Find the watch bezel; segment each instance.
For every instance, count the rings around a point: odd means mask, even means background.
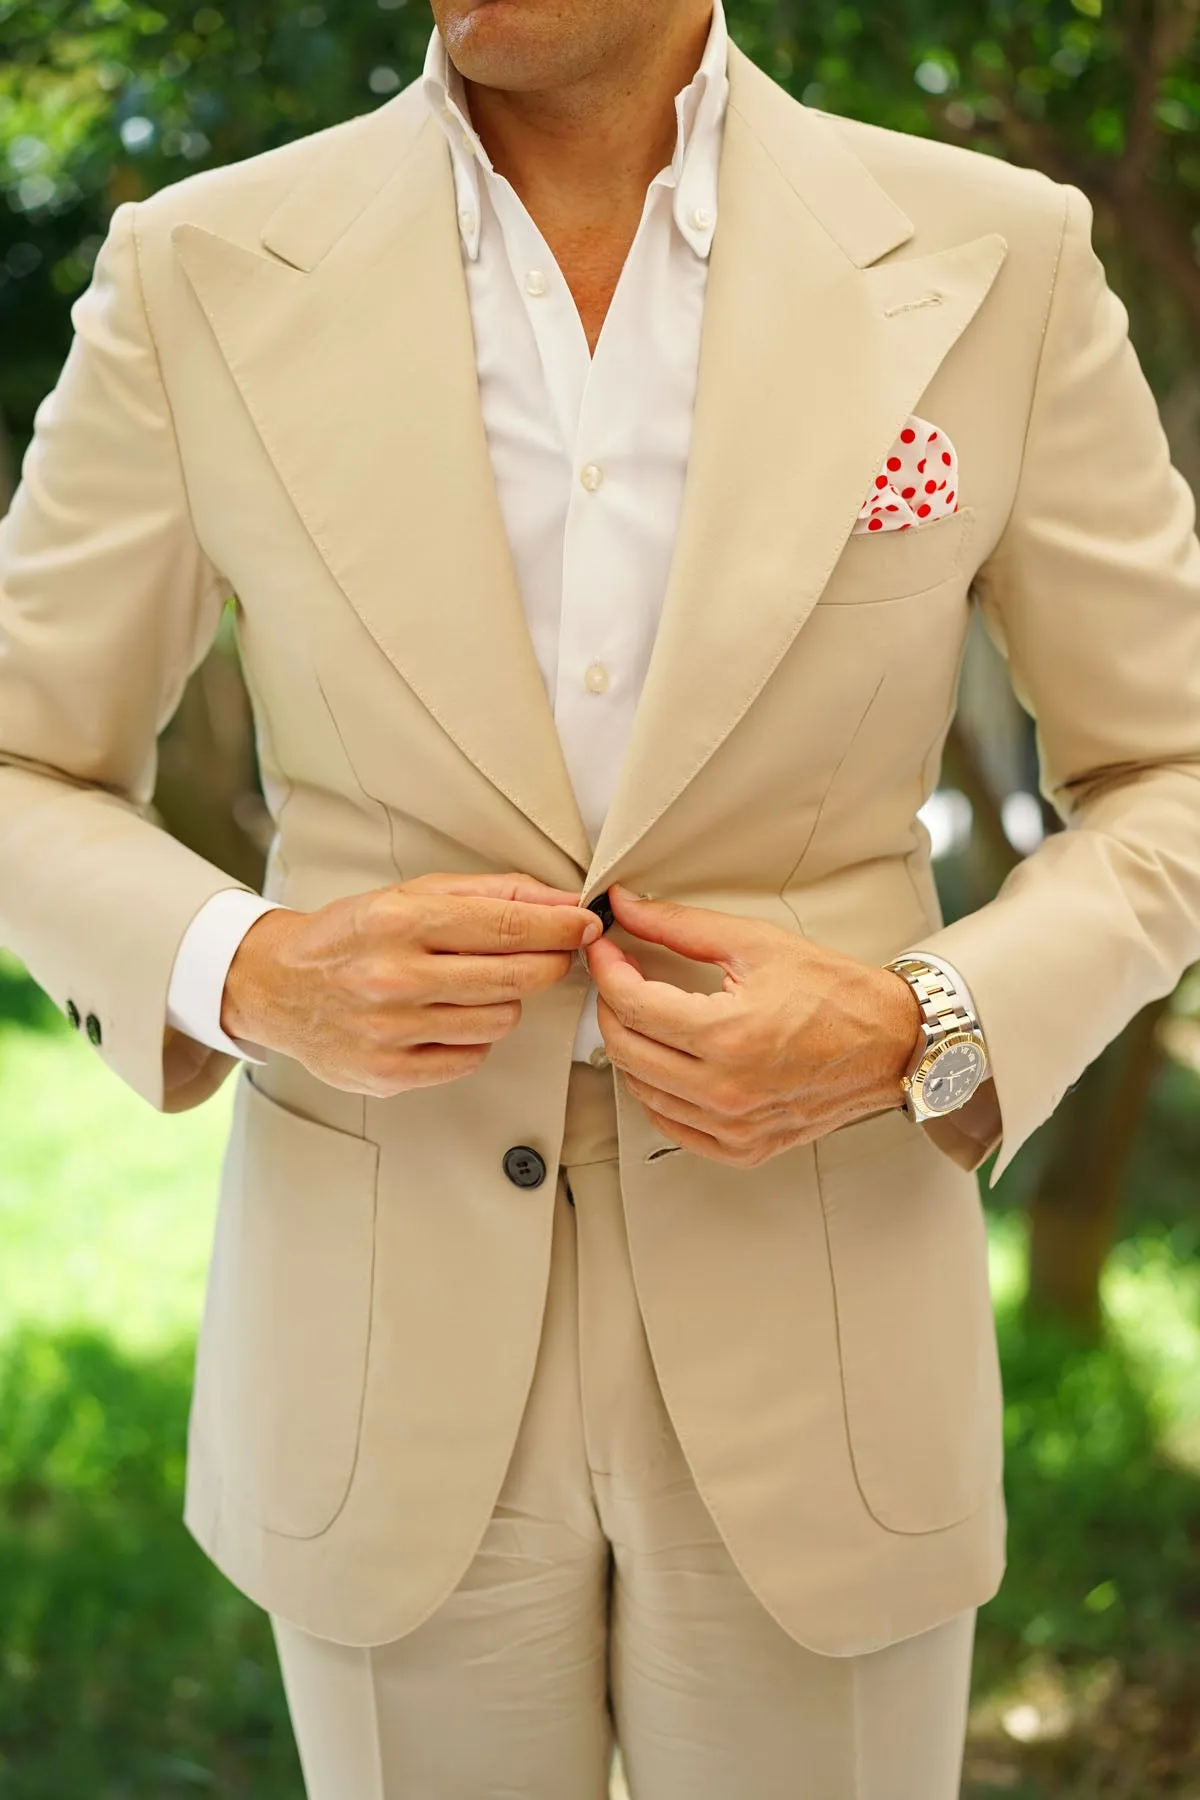
[[[947,1116],[967,1103],[987,1076],[989,1064],[986,1045],[981,1032],[964,1028],[953,1030],[923,1052],[910,1075],[905,1078],[904,1087],[911,1103],[933,1118]],[[951,1108],[936,1108],[928,1106],[924,1100],[923,1092],[925,1082],[944,1056],[954,1049],[968,1044],[978,1051],[981,1059],[978,1073],[972,1085]]]

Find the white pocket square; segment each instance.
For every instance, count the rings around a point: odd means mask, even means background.
[[[958,456],[946,433],[928,421],[911,414],[874,480],[853,528],[853,534],[918,526],[958,510]]]

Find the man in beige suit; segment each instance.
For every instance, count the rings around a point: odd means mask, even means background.
[[[238,1069],[190,1420],[186,1524],[219,1568],[270,1614],[312,1800],[601,1800],[615,1736],[633,1800],[943,1800],[958,1792],[974,1616],[1003,1573],[1001,1403],[976,1168],[996,1148],[1002,1170],[1100,1048],[1200,955],[1200,555],[1193,508],[1096,255],[1084,195],[1004,163],[800,106],[728,43],[720,0],[440,0],[422,77],[365,116],[117,209],[0,538],[0,931],[121,1079],[162,1112],[197,1106]],[[1039,729],[1044,789],[1067,823],[972,916],[942,925],[920,810],[934,788],[972,603],[978,603]],[[155,741],[232,596],[274,833],[262,899],[152,825]]]

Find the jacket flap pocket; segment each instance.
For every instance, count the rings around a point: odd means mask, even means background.
[[[379,1146],[291,1111],[258,1088],[247,1070],[239,1085],[226,1161],[199,1361],[215,1380],[213,1423],[222,1447],[225,1481],[240,1503],[266,1530],[307,1538],[327,1529],[346,1499],[357,1453],[371,1318]]]
[[[857,1482],[865,1503],[878,1522],[895,1533],[917,1534],[945,1529],[972,1514],[1000,1478],[1002,1459],[1001,1387],[990,1293],[986,1228],[975,1179],[947,1159],[903,1113],[892,1111],[817,1141],[814,1148],[836,1303],[838,1343],[847,1427]]]

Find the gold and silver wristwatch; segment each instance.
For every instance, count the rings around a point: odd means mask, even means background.
[[[988,1072],[987,1047],[977,1018],[946,972],[917,956],[902,956],[886,964],[910,984],[921,1006],[923,1021],[921,1036],[902,1081],[905,1113],[918,1124],[945,1115],[966,1104]]]

